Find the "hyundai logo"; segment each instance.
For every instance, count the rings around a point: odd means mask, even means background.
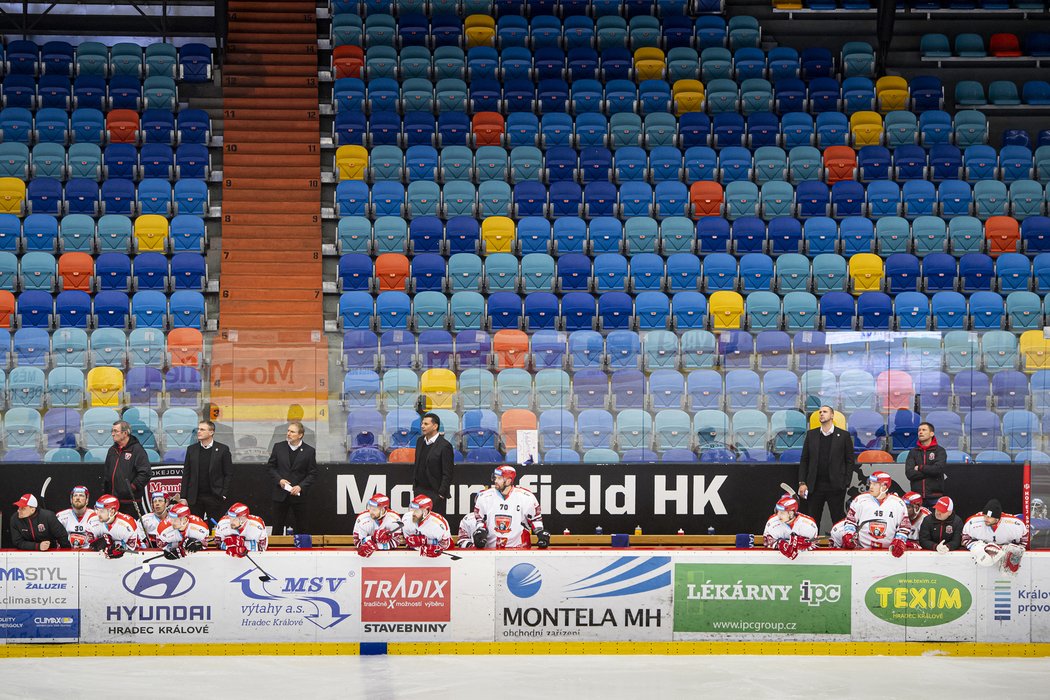
[[[189,571],[169,564],[157,564],[146,570],[136,567],[131,570],[123,577],[122,584],[129,593],[139,597],[151,599],[168,599],[178,597],[190,591],[195,586],[195,578]]]

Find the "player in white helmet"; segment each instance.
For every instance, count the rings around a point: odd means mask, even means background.
[[[810,516],[798,513],[799,505],[797,498],[786,495],[778,500],[774,513],[766,522],[763,540],[766,547],[778,549],[782,554],[790,559],[795,559],[800,551],[808,551],[817,547],[818,526]]]
[[[504,549],[531,548],[531,534],[537,534],[537,546],[543,550],[549,546],[550,536],[543,526],[541,508],[534,494],[527,489],[514,485],[516,470],[508,465],[500,465],[493,471],[492,486],[479,493],[475,504],[474,513],[479,524],[473,535],[474,546],[479,549]]]
[[[452,545],[450,528],[445,518],[439,514],[432,512],[433,504],[432,500],[424,495],[417,495],[410,504],[410,510],[402,518],[403,527],[402,532],[408,547],[418,550],[422,556],[437,557]]]
[[[95,537],[91,548],[104,552],[106,558],[121,558],[126,551],[136,551],[142,544],[142,532],[138,522],[130,516],[119,511],[121,501],[111,494],[103,494],[96,502],[94,508],[97,515]]]
[[[905,504],[909,518],[911,522],[911,527],[906,544],[908,549],[921,549],[918,538],[922,521],[932,512],[923,505],[923,499],[920,493],[910,491],[902,495],[901,498]]]
[[[904,501],[899,497],[888,492],[893,482],[890,474],[879,471],[873,473],[868,480],[868,491],[859,495],[851,502],[846,519],[842,544],[843,549],[889,549],[895,558],[903,556],[911,528],[911,524]]]
[[[367,558],[377,550],[394,550],[405,540],[401,533],[402,523],[400,514],[390,510],[390,500],[385,494],[377,493],[366,503],[366,510],[358,515],[353,531],[358,554]]]
[[[962,546],[970,551],[977,564],[983,566],[999,565],[1004,572],[1016,573],[1029,543],[1029,531],[1027,525],[1019,518],[1002,512],[1002,506],[998,500],[993,499],[988,502],[983,510],[966,520],[963,527],[962,538]]]
[[[208,527],[200,517],[191,514],[189,507],[184,504],[178,503],[171,506],[167,518],[159,522],[156,538],[158,545],[163,548],[165,558],[173,560],[184,557],[190,552],[197,552],[206,548],[206,543],[210,533]]]
[[[75,486],[70,493],[70,508],[58,512],[56,516],[67,532],[71,546],[75,549],[90,549],[100,527],[97,521],[97,515],[93,509],[88,507],[90,494],[88,488],[84,486]]]
[[[160,523],[164,520],[169,519],[169,501],[167,495],[161,491],[153,491],[150,495],[150,499],[152,511],[141,516],[140,521],[147,538],[146,541],[152,544],[156,542],[157,531]]]
[[[244,503],[234,503],[229,509],[226,515],[221,518],[216,526],[216,536],[220,543],[220,548],[226,551],[229,556],[240,558],[244,557],[249,551],[263,551],[267,548],[268,542],[265,523],[260,517],[251,514],[249,509]]]

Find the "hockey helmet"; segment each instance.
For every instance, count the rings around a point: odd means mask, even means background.
[[[244,518],[250,515],[250,510],[244,503],[235,503],[228,509],[227,516],[231,518]]]
[[[184,504],[179,503],[172,506],[169,511],[170,515],[176,518],[188,517],[191,513],[190,508]]]
[[[387,511],[390,507],[390,498],[381,493],[377,493],[370,498],[366,505],[367,508],[381,508]]]
[[[87,500],[89,499],[90,495],[89,489],[85,486],[79,485],[72,488],[70,494],[71,499],[75,495],[82,495]]]
[[[871,484],[880,483],[889,488],[892,486],[892,478],[888,473],[880,471],[876,471],[869,476],[868,481]]]
[[[922,507],[922,496],[918,493],[913,491],[909,491],[900,498],[909,506],[916,507]]]
[[[118,511],[120,507],[120,501],[114,496],[110,494],[103,494],[96,502],[94,508],[97,510],[107,509],[115,511]]]
[[[799,507],[799,504],[797,499],[791,496],[785,495],[779,499],[775,507],[775,511],[797,511]]]
[[[511,482],[516,481],[516,472],[515,468],[509,465],[500,465],[493,471],[493,481],[497,478],[501,477]]]
[[[433,503],[431,499],[424,495],[419,495],[414,498],[409,507],[414,510],[423,510],[430,511],[433,507]]]

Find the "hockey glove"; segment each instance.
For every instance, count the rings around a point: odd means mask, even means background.
[[[816,549],[818,545],[815,541],[792,533],[791,540],[792,545],[797,552],[808,551]]]
[[[224,538],[223,543],[225,547],[226,554],[231,557],[240,558],[246,557],[247,549],[244,543],[244,538],[236,535],[232,535]]]
[[[440,557],[444,549],[437,545],[424,545],[419,548],[421,556],[432,558]]]
[[[110,559],[117,559],[122,557],[126,550],[124,544],[121,542],[117,542],[110,539],[108,544],[104,552],[105,556]]]
[[[185,557],[187,553],[186,548],[180,543],[171,543],[164,548],[163,553],[165,559],[172,560],[176,560]]]
[[[472,538],[475,549],[485,549],[488,538],[488,531],[486,527],[481,526],[473,533]]]
[[[93,540],[90,545],[91,549],[98,552],[103,552],[109,547],[112,542],[112,538],[107,534],[103,534],[103,535]]]
[[[420,534],[406,535],[406,545],[414,549],[418,549],[426,545],[427,542],[426,537]]]
[[[949,547],[945,544],[943,540],[936,545],[936,550],[938,553],[945,554],[950,551]]]
[[[777,549],[786,557],[793,560],[797,557],[798,552],[791,540],[786,539],[782,539],[777,541]]]
[[[540,549],[547,549],[550,544],[550,534],[547,530],[542,530],[536,533],[537,539],[537,547]]]
[[[1015,574],[1019,571],[1020,564],[1025,550],[1018,545],[1008,544],[1001,547],[1005,555],[1000,562],[1001,569],[1006,573]]]
[[[985,567],[989,567],[997,563],[998,559],[1002,554],[999,546],[995,544],[985,544],[977,543],[977,545],[970,551],[977,565]]]
[[[891,543],[890,550],[893,557],[898,558],[902,557],[906,549],[906,543],[904,539],[896,536]]]
[[[373,540],[376,545],[387,545],[393,543],[393,533],[384,527],[379,527],[374,533],[372,537]]]
[[[376,551],[376,547],[371,539],[364,539],[358,544],[357,553],[361,556],[367,558],[371,556]]]
[[[201,551],[205,548],[205,544],[202,540],[194,539],[186,539],[183,544],[187,552],[197,552]]]
[[[846,533],[842,539],[842,549],[848,550],[852,550],[856,549],[856,545],[855,536],[853,533]]]

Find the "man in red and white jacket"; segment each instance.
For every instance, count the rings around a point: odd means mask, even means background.
[[[267,548],[268,538],[264,521],[257,516],[251,514],[249,509],[244,503],[235,503],[229,509],[226,515],[220,519],[216,526],[216,536],[220,543],[220,548],[226,551],[227,555],[237,558],[244,558],[249,551],[263,551]]]
[[[947,457],[945,449],[938,444],[934,433],[935,429],[931,423],[923,422],[917,428],[917,446],[909,451],[905,465],[905,475],[909,479],[911,490],[920,494],[922,498],[922,505],[930,509],[944,493],[945,473],[944,473]]]
[[[133,551],[140,548],[145,537],[140,525],[134,518],[120,511],[121,501],[111,494],[104,494],[95,502],[95,511],[97,515],[95,538],[92,542],[92,548],[103,552],[107,558],[121,558],[126,551]]]
[[[765,547],[778,549],[782,554],[790,559],[795,559],[800,551],[815,549],[817,545],[818,527],[815,521],[807,515],[798,513],[799,505],[797,498],[785,495],[777,501],[774,514],[766,521],[763,539]]]

